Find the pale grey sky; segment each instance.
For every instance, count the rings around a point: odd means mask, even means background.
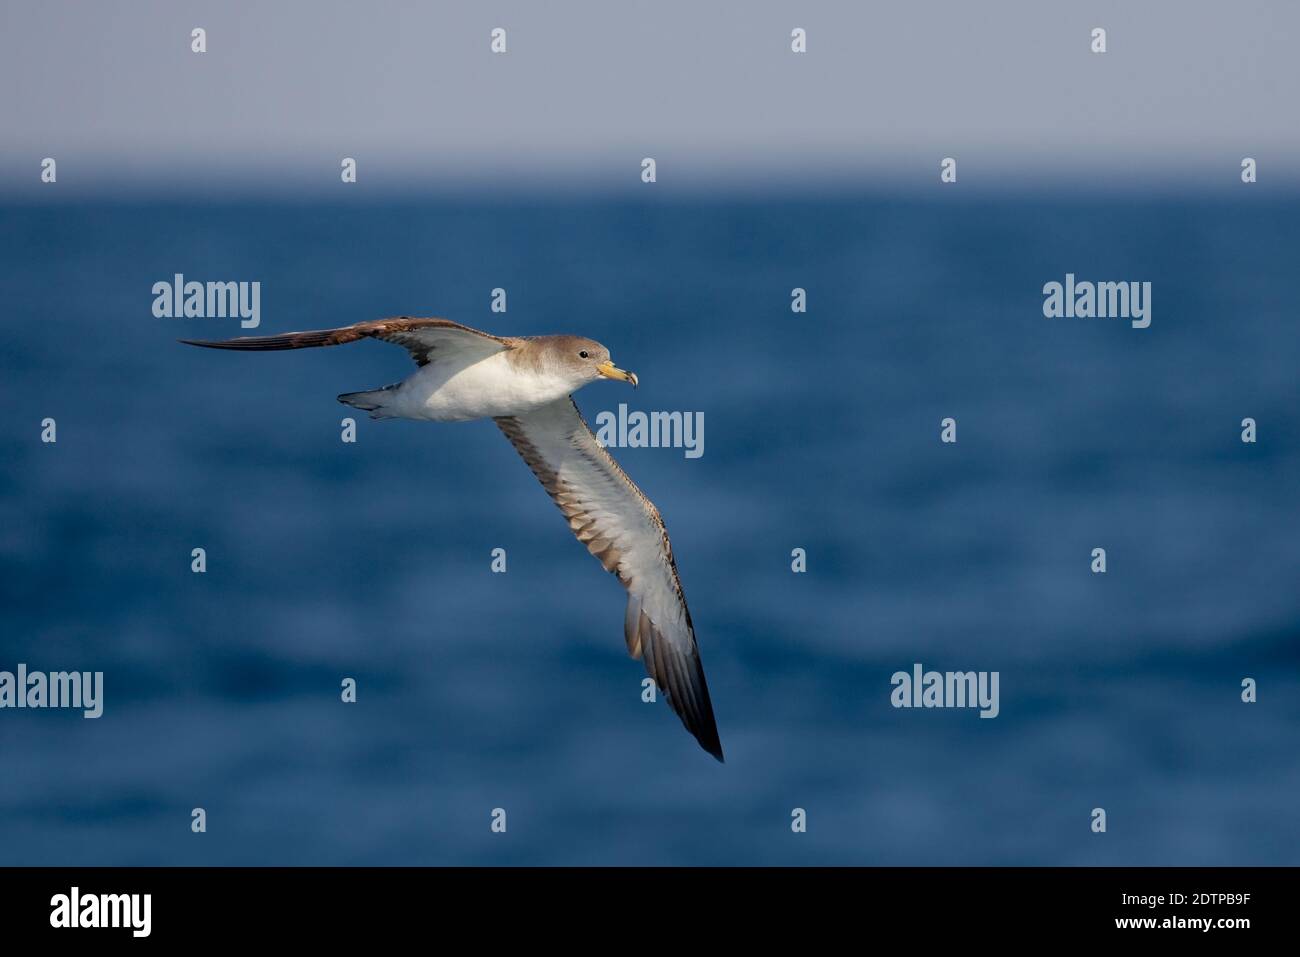
[[[358,158],[362,183],[409,186],[413,176],[433,183],[515,177],[580,183],[636,181],[641,156],[657,157],[661,182],[736,183],[770,178],[812,182],[835,173],[868,182],[931,181],[943,156],[957,156],[963,181],[1012,178],[1067,167],[1086,177],[1232,178],[1242,155],[1257,157],[1262,175],[1295,180],[1299,170],[1300,4],[1289,0],[1098,0],[940,0],[936,2],[750,2],[707,0],[504,2],[249,2],[5,0],[0,43],[0,184],[34,181],[42,156],[58,159],[60,184],[148,181],[234,185],[271,180],[285,186],[334,185],[342,156]],[[798,25],[808,31],[808,54],[790,53],[790,30]],[[507,28],[509,53],[489,52],[489,31]],[[1109,53],[1090,53],[1090,30],[1107,29]],[[208,53],[190,53],[190,29],[207,29]]]

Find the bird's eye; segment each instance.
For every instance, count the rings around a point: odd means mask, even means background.
[[[589,358],[589,353],[584,350],[579,352],[579,357],[585,359]]]

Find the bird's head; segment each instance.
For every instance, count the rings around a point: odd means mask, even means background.
[[[575,382],[575,387],[602,378],[628,382],[635,388],[638,384],[638,377],[633,373],[619,368],[611,361],[609,349],[594,340],[575,336],[554,336],[550,345],[552,355],[563,370],[564,374]]]

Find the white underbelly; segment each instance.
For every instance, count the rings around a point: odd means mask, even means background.
[[[391,409],[403,417],[441,421],[460,421],[490,417],[509,416],[529,411],[568,394],[568,384],[551,376],[530,374],[514,369],[501,353],[468,366],[448,368],[436,362],[422,368],[402,383]]]

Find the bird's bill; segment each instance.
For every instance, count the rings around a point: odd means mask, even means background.
[[[638,378],[634,373],[620,369],[613,365],[612,361],[606,361],[596,367],[600,376],[611,379],[621,381],[625,381],[631,383],[634,388],[638,386]]]

